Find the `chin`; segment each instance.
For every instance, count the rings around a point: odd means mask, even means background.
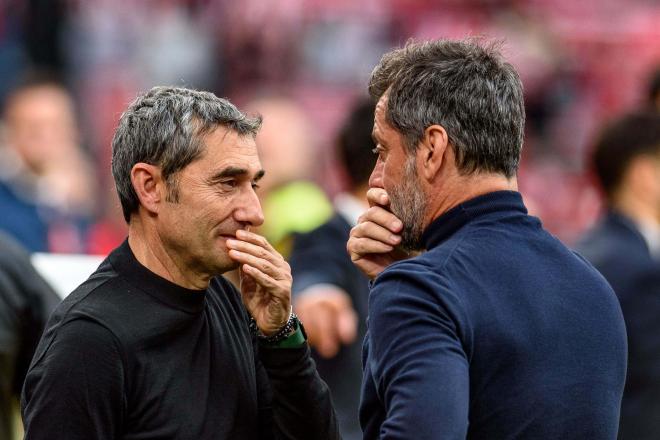
[[[220,275],[226,272],[232,271],[238,269],[241,264],[230,259],[226,259],[228,260],[218,261],[214,266],[216,274]]]

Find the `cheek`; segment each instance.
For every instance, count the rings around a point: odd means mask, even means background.
[[[382,174],[382,186],[386,191],[390,192],[394,188],[400,185],[401,181],[402,167],[392,163],[389,163],[384,166]]]
[[[382,160],[379,158],[376,163],[372,172],[369,179],[369,188],[382,188],[383,186],[382,178],[383,172],[383,168],[384,164]]]

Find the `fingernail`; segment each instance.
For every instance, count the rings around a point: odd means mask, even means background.
[[[231,247],[237,244],[237,241],[233,239],[227,239],[226,242],[227,246]]]
[[[400,236],[396,235],[390,235],[389,241],[394,244],[397,244],[400,240]]]
[[[397,220],[392,223],[392,226],[394,229],[398,229],[402,227],[403,226],[401,222]]]

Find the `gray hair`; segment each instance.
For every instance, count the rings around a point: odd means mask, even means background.
[[[261,117],[252,118],[248,117],[227,100],[208,92],[172,87],[154,87],[146,93],[137,97],[122,115],[112,141],[112,172],[125,219],[129,223],[131,214],[139,209],[139,201],[131,181],[131,170],[136,163],[142,162],[159,166],[169,188],[168,199],[175,202],[179,199],[175,179],[176,173],[202,155],[204,146],[202,137],[221,126],[240,134],[255,137],[261,125]]]
[[[372,73],[369,85],[369,93],[376,100],[387,94],[386,121],[403,134],[409,152],[414,153],[427,127],[437,124],[445,128],[456,156],[457,166],[460,171],[467,174],[480,171],[497,172],[509,177],[515,175],[519,164],[523,141],[525,116],[522,84],[519,76],[511,64],[507,63],[494,45],[482,45],[473,39],[460,41],[442,40],[423,42],[409,41],[404,47],[385,54]]]

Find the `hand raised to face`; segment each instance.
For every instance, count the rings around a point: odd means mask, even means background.
[[[347,245],[347,250],[354,264],[372,280],[389,265],[396,261],[407,258],[408,254],[396,247],[401,241],[400,233],[403,229],[403,223],[393,214],[388,209],[390,201],[386,191],[381,188],[370,188],[367,193],[367,197],[370,207],[366,212],[359,217],[357,225],[352,228]]]
[[[257,325],[262,333],[267,336],[275,333],[283,327],[287,321],[291,308],[291,295],[292,277],[289,265],[284,259],[268,242],[265,238],[257,234],[243,230],[237,230],[235,239],[227,239],[228,254],[232,259],[240,264],[240,282],[242,298],[248,311],[256,321]]]

